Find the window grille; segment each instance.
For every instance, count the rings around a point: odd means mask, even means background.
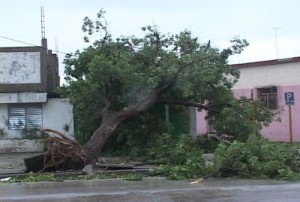
[[[13,104],[8,106],[8,121],[9,129],[15,129],[15,130],[27,128],[42,128],[42,108],[40,104],[33,104],[27,105],[29,104],[21,105],[17,104]]]
[[[258,94],[258,98],[264,105],[270,109],[277,109],[278,101],[277,88],[276,86],[273,86],[269,87],[261,88],[257,89]]]

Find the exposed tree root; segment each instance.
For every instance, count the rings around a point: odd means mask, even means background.
[[[47,151],[43,154],[31,157],[24,159],[25,164],[26,168],[26,172],[31,172],[29,171],[38,172],[48,171],[63,170],[75,170],[82,169],[86,165],[88,161],[88,157],[86,156],[84,151],[81,146],[78,142],[66,136],[60,132],[50,129],[46,129],[42,130],[50,136],[45,140],[46,148],[47,146]]]

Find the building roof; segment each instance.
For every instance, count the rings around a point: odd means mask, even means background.
[[[290,63],[300,62],[300,57],[293,57],[291,58],[287,58],[272,60],[261,61],[245,63],[236,64],[232,64],[233,67],[240,68],[257,67],[261,66],[265,66],[281,64]]]

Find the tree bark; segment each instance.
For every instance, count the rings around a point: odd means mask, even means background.
[[[116,114],[114,114],[110,116],[106,116],[105,120],[102,120],[102,122],[100,126],[93,134],[86,144],[83,145],[83,149],[90,162],[91,162],[95,161],[103,149],[109,137],[111,137],[114,132],[117,128],[121,121],[120,117]]]

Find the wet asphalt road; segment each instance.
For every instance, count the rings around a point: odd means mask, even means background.
[[[115,201],[152,202],[194,201],[209,202],[246,202],[265,201],[276,202],[287,201],[296,202],[300,201],[300,182],[265,181],[261,180],[213,179],[206,181],[201,184],[190,184],[189,181],[170,181],[163,178],[145,178],[144,180],[135,182],[115,179],[107,180],[76,181],[54,182],[24,183],[4,184],[0,184],[0,201],[8,202],[15,201],[29,202],[39,201],[48,202],[52,201],[77,202],[106,201],[117,202]]]

